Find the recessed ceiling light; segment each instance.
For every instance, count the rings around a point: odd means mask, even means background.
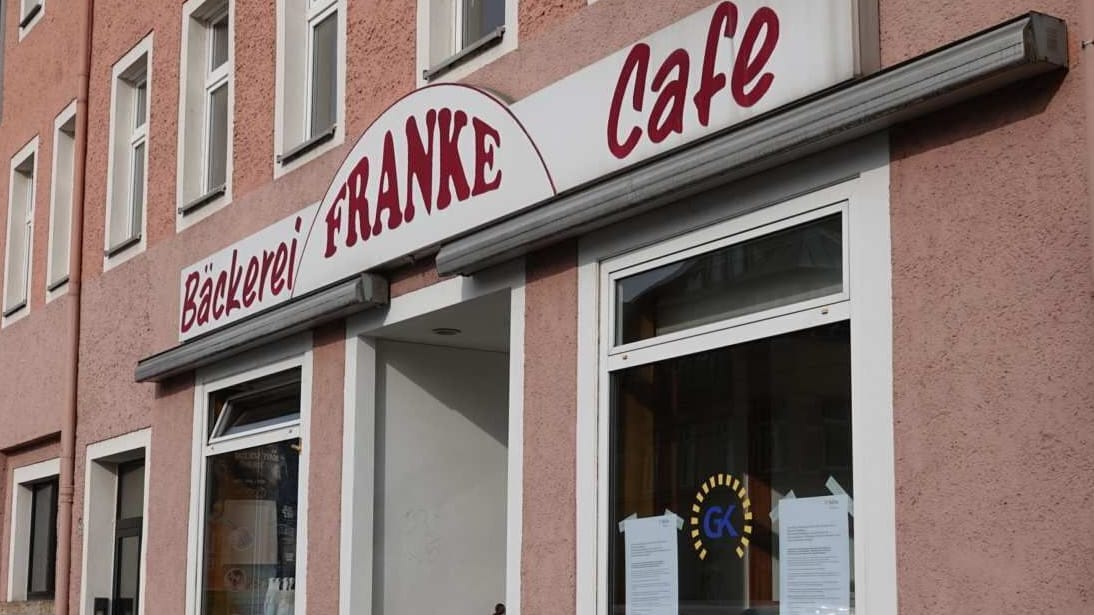
[[[432,330],[434,334],[441,336],[453,336],[458,335],[463,332],[459,328],[443,327],[439,327]]]

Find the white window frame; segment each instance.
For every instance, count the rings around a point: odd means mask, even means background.
[[[466,47],[476,42],[462,42],[462,0],[417,0],[416,73],[416,83],[420,87],[429,83],[447,82],[460,80],[517,48],[519,37],[519,0],[506,0],[504,32],[500,41],[479,50],[473,50],[457,64],[445,68],[427,79],[425,74],[438,66],[431,61],[434,46],[439,43],[432,40],[433,21],[440,18],[433,9],[434,2],[449,2],[452,18],[448,58],[458,55]]]
[[[28,315],[31,309],[32,298],[31,294],[33,269],[34,241],[34,219],[36,207],[39,158],[39,139],[36,135],[11,160],[9,176],[8,210],[5,246],[4,277],[2,304],[3,315],[0,319],[0,327],[6,327]],[[25,253],[24,258],[25,284],[22,301],[9,306],[7,301],[11,281],[7,274],[9,262],[12,256],[10,251],[12,232],[25,232]],[[33,158],[31,170],[28,201],[29,205],[21,221],[13,218],[14,208],[16,173],[23,174],[18,168],[26,163],[29,158]]]
[[[51,175],[49,242],[47,256],[46,294],[47,302],[65,294],[69,283],[69,275],[74,191],[75,183],[75,144],[76,101],[74,100],[54,119],[53,148]],[[67,177],[60,177],[59,168],[61,149],[58,145],[65,139],[71,139],[71,159],[68,163],[71,171]],[[68,234],[57,233],[58,217],[66,208],[68,217]],[[65,257],[63,262],[55,262],[54,255],[58,242],[63,242]],[[69,138],[65,127],[72,124],[72,134]]]
[[[46,0],[20,0],[20,4],[19,21],[17,22],[18,36],[18,40],[21,41],[26,37],[34,26],[40,21],[44,15],[46,6]],[[25,25],[22,23],[28,13],[35,5],[39,5],[40,7],[35,15]]]
[[[149,183],[148,166],[151,150],[150,128],[152,103],[153,63],[153,33],[150,33],[113,65],[111,80],[111,98],[106,215],[104,227],[104,272],[129,260],[146,249],[147,237],[148,187]],[[114,208],[119,207],[130,207],[129,225],[132,226],[132,215],[133,153],[141,143],[144,147],[141,221],[139,229],[130,229],[130,237],[116,245],[111,245],[111,226]],[[139,125],[129,124],[122,126],[123,121],[130,122],[131,118],[120,118],[119,97],[125,95],[136,95],[136,91],[143,84],[145,95],[145,121]],[[134,70],[143,57],[145,64],[143,77],[135,84],[128,84],[126,74]],[[116,158],[118,142],[123,139],[127,145],[125,152],[125,169],[121,168],[121,161]],[[121,186],[124,198],[114,192]]]
[[[144,491],[141,551],[139,569],[138,615],[146,613],[145,602],[149,491],[151,463],[151,429],[145,429],[88,445],[86,452],[83,519],[84,523],[81,574],[80,615],[93,615],[94,598],[114,595],[115,529],[117,502],[117,466],[128,461],[144,460]],[[101,562],[110,562],[107,567]]]
[[[234,66],[235,56],[235,2],[231,0],[189,0],[183,4],[180,70],[179,121],[177,162],[176,231],[181,232],[231,203],[232,193],[235,92]],[[225,176],[223,191],[218,195],[214,191],[217,187],[208,184],[209,161],[210,93],[225,84],[228,89]],[[215,71],[210,71],[209,62],[212,41],[209,25],[226,14],[228,22],[228,60]],[[196,185],[201,187],[196,191],[192,187]],[[191,130],[187,126],[199,128]]]
[[[464,302],[508,289],[510,293],[509,416],[507,475],[506,569],[505,603],[507,615],[520,615],[523,533],[524,447],[525,271],[524,259],[517,259],[509,263],[471,276],[448,279],[392,299],[388,309],[382,313],[363,313],[348,320],[346,328],[345,385],[343,436],[339,615],[369,615],[373,613],[374,562],[372,557],[375,511],[376,378],[377,368],[375,339],[370,337],[379,329]]]
[[[186,595],[186,614],[200,615],[203,581],[206,494],[208,457],[215,455],[299,438],[302,446],[299,462],[296,551],[297,572],[294,614],[306,615],[307,597],[309,462],[312,443],[309,437],[312,398],[313,360],[311,335],[301,335],[269,348],[244,354],[225,364],[199,370],[196,376],[194,410],[190,514]],[[210,429],[208,399],[216,391],[294,368],[300,369],[300,417],[275,426],[222,437],[210,444],[207,435]]]
[[[55,477],[60,477],[60,458],[54,458],[48,460],[17,468],[12,471],[12,488],[10,516],[9,553],[7,583],[7,598],[8,602],[27,600],[27,590],[31,524],[32,499],[33,495],[29,485]],[[59,573],[55,578],[61,578]]]
[[[346,46],[347,0],[277,0],[276,80],[275,89],[274,177],[278,178],[304,165],[343,143],[345,139],[346,105]],[[291,160],[283,161],[281,157],[320,136],[310,134],[311,88],[311,25],[323,19],[333,11],[337,11],[336,114],[332,136],[324,140],[320,139]],[[301,48],[305,50],[304,54],[298,53]]]
[[[892,330],[888,147],[884,137],[842,147],[839,156],[820,156],[736,184],[733,191],[715,191],[690,199],[688,216],[671,217],[671,211],[659,211],[583,238],[579,245],[578,399],[577,454],[577,615],[605,615],[607,611],[609,463],[604,462],[609,456],[609,374],[620,367],[711,349],[845,319],[851,319],[853,472],[854,483],[856,610],[865,613],[896,613],[895,500],[892,401]],[[613,348],[612,275],[644,262],[651,265],[664,257],[675,260],[704,246],[703,252],[732,236],[768,225],[791,224],[792,216],[818,216],[837,209],[845,213],[845,282],[843,294],[777,309],[765,319],[745,317],[698,328],[703,334],[680,333],[661,336],[654,341]]]

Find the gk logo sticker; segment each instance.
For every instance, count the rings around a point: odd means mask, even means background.
[[[696,493],[692,507],[690,521],[691,529],[690,534],[694,549],[701,560],[706,560],[712,549],[716,552],[734,546],[738,558],[743,558],[753,530],[752,521],[753,517],[746,488],[740,479],[728,474],[720,473],[711,476],[701,484]],[[726,546],[725,541],[734,541]]]

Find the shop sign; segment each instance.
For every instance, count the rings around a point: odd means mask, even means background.
[[[490,92],[458,84],[429,85],[397,101],[366,129],[338,171],[321,201],[181,271],[179,339],[184,341],[349,276],[432,248],[444,241],[525,209],[567,190],[744,121],[855,76],[854,0],[740,0],[718,2],[510,106]]]

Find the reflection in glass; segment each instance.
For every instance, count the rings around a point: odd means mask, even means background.
[[[463,46],[465,47],[474,43],[492,32],[505,23],[505,0],[463,0]]]
[[[263,615],[271,602],[276,606],[274,612],[291,614],[295,600],[297,509],[299,455],[295,441],[286,441],[212,456],[208,460],[208,486],[205,528],[203,614],[208,615]]]
[[[665,360],[612,373],[609,528],[633,513],[644,518],[670,510],[689,521],[678,535],[680,614],[717,613],[727,615],[779,613],[778,525],[770,516],[779,499],[793,490],[796,497],[827,496],[830,477],[853,495],[851,451],[850,332],[846,321],[733,346]],[[625,614],[624,535],[609,530],[609,613]],[[744,497],[728,487],[709,491],[697,514],[692,507],[704,482],[723,473],[739,481]],[[745,536],[745,499],[752,516],[750,533]],[[728,514],[705,517],[711,505]],[[701,553],[691,533],[695,528],[703,540]]]
[[[616,302],[618,323],[615,344],[624,344],[751,313],[838,293],[842,290],[842,224],[840,215],[836,214],[754,239],[731,245],[688,259],[666,265],[619,280],[616,289]]]
[[[314,137],[326,131],[334,125],[337,113],[336,100],[337,38],[337,15],[336,11],[325,18],[312,28],[312,48],[311,111],[309,137]]]

